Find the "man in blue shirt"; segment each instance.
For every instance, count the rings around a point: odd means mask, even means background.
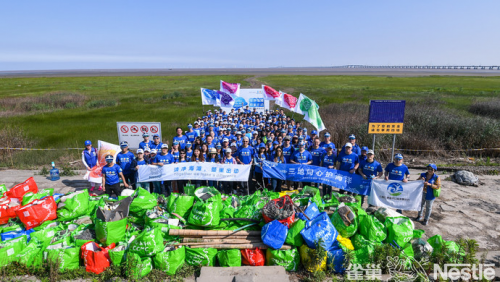
[[[139,143],[139,148],[143,150],[147,148],[151,148],[151,146],[153,142],[149,140],[149,134],[147,133],[143,133],[142,138],[143,136],[143,141]]]
[[[313,142],[313,145],[309,150],[312,156],[312,165],[319,166],[321,165],[321,160],[323,155],[327,153],[326,152],[324,148],[320,147],[320,142],[319,138],[315,138]]]
[[[173,139],[173,142],[177,141],[181,150],[184,150],[185,148],[185,144],[187,143],[188,139],[185,135],[181,134],[183,133],[181,127],[177,127],[176,129],[177,137],[176,135]]]
[[[408,182],[408,178],[410,174],[408,168],[404,163],[403,165],[403,158],[402,154],[396,154],[394,158],[395,159],[393,163],[388,164],[385,169],[385,180],[395,180],[404,182]],[[396,211],[402,214],[402,210],[398,209]]]
[[[173,157],[168,151],[168,146],[167,144],[163,144],[161,149],[161,153],[157,155],[153,163],[151,164],[156,165],[157,165],[161,167],[171,164],[174,162]],[[163,186],[160,191],[155,191],[155,193],[166,193],[167,198],[171,193],[171,181],[163,181]]]
[[[162,142],[160,142],[160,136],[158,134],[154,134],[153,137],[153,143],[151,143],[150,148],[151,149],[156,149],[157,151],[161,150]]]
[[[368,150],[369,150],[367,146],[363,146],[361,149],[361,154],[359,155],[360,163],[361,163],[367,159],[367,154]]]
[[[114,193],[117,197],[121,195],[122,190],[119,182],[119,178],[121,178],[123,182],[125,187],[128,188],[129,186],[126,181],[122,172],[121,167],[113,163],[113,156],[108,154],[105,158],[106,164],[101,170],[102,176],[102,186],[104,187],[104,191],[110,196]]]
[[[122,151],[118,154],[116,160],[116,164],[120,166],[123,174],[128,183],[135,189],[135,172],[132,167],[132,163],[135,158],[134,154],[128,150],[128,142],[124,141],[119,144],[121,145],[120,146]]]
[[[249,138],[245,136],[243,139],[243,146],[239,148],[238,152],[236,154],[236,161],[238,164],[247,165],[252,165],[253,163],[253,153],[254,155],[253,149],[249,144]],[[245,182],[241,182],[241,186],[243,190],[243,193],[249,194],[249,190],[248,183],[249,181]],[[250,172],[249,177],[253,176]]]
[[[381,164],[374,159],[374,151],[372,150],[368,150],[367,155],[366,154],[367,158],[365,161],[360,162],[360,164],[358,169],[358,173],[365,179],[376,179],[380,178],[383,174],[383,170]]]
[[[290,162],[293,164],[303,164],[308,165],[312,164],[313,159],[311,154],[307,151],[305,149],[305,143],[303,140],[301,143],[300,141],[298,148],[299,148],[297,152],[294,152],[293,156],[291,157]],[[298,182],[294,182],[294,189],[298,189]],[[311,183],[305,182],[303,182],[303,186],[307,186]]]
[[[346,143],[343,148],[344,148],[342,152],[338,155],[337,160],[337,164],[336,169],[339,170],[346,171],[352,174],[356,171],[359,166],[359,160],[358,155],[352,152],[352,144],[350,143]]]
[[[356,138],[354,134],[351,134],[349,137],[349,143],[353,144],[352,145],[352,152],[358,155],[358,156],[361,155],[361,150],[360,146],[356,143]],[[342,149],[343,152],[345,148],[345,145]]]
[[[331,134],[328,132],[327,131],[324,135],[324,141],[319,145],[322,147],[326,150],[326,147],[331,147],[336,155],[336,150],[335,145],[332,141],[331,143]]]
[[[188,130],[185,135],[186,135],[187,139],[192,143],[193,143],[195,139],[198,135],[196,131],[193,130],[193,126],[190,124],[188,124]]]

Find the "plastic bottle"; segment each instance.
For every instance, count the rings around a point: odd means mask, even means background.
[[[56,167],[55,169],[55,164],[56,163],[52,162],[52,169],[50,171],[50,177],[51,181],[56,181],[60,179],[59,171]]]

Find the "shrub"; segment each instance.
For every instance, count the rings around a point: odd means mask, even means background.
[[[478,102],[473,103],[469,108],[469,112],[473,113],[474,114],[493,118],[498,119],[500,119],[500,99],[496,99],[494,100]]]

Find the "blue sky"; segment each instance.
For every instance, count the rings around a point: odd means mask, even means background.
[[[0,5],[0,70],[85,69],[209,67],[329,66],[350,64],[389,65],[413,64],[454,65],[466,64],[500,65],[500,0],[465,1],[459,0],[367,1],[363,0],[349,1],[292,1],[260,1],[129,1],[125,0],[87,1],[20,1],[3,1]]]

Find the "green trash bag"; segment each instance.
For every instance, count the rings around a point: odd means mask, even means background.
[[[234,218],[240,218],[259,219],[259,217],[257,213],[257,211],[254,206],[247,206],[245,205],[240,208],[234,213]],[[235,221],[232,221],[238,226],[244,226],[250,224],[248,223],[252,223],[248,221],[239,220]]]
[[[26,234],[21,236],[10,240],[4,241],[0,243],[0,267],[6,266],[12,262],[18,261],[18,255],[26,248],[27,244],[27,238]]]
[[[225,206],[221,211],[220,214],[220,218],[223,219],[233,218],[235,217],[234,215],[236,211],[230,204],[229,206]],[[229,228],[235,224],[234,221],[222,221],[221,219],[220,224],[218,227],[219,228],[222,230]]]
[[[266,252],[266,266],[274,266],[278,265],[284,267],[286,271],[297,271],[300,264],[300,256],[298,251],[295,247],[289,250],[276,250],[268,248]]]
[[[336,210],[336,209],[340,203],[339,204],[338,197],[338,193],[333,192],[332,195],[325,195],[323,196],[324,208],[326,210]]]
[[[285,242],[286,244],[299,247],[303,245],[304,242],[301,234],[299,233],[305,228],[306,222],[306,221],[299,219],[293,223],[289,229],[287,235]]]
[[[45,247],[49,245],[51,241],[58,232],[63,230],[62,226],[55,226],[57,227],[48,228],[38,231],[36,231],[30,234],[31,240],[36,240],[40,242]]]
[[[354,255],[351,261],[352,264],[361,264],[363,265],[371,263],[375,250],[375,249],[372,245],[368,245],[354,251]]]
[[[110,260],[112,264],[118,266],[125,262],[125,253],[128,246],[129,245],[125,242],[120,242],[117,244],[119,245],[114,248],[109,250],[108,253]]]
[[[186,263],[193,266],[214,266],[217,253],[217,249],[211,248],[191,248],[187,247],[186,250]]]
[[[8,190],[5,184],[1,184],[0,187],[0,195],[8,191]]]
[[[381,244],[380,242],[376,241],[369,240],[364,236],[359,233],[358,233],[351,237],[351,241],[355,249],[356,250],[361,249],[364,247],[369,245],[374,247]]]
[[[167,208],[168,212],[173,213],[175,213],[180,216],[184,218],[188,218],[189,214],[190,211],[193,206],[195,197],[193,196],[182,196],[176,193],[172,193],[169,198],[168,201]]]
[[[96,237],[99,243],[107,246],[113,243],[116,243],[124,240],[127,226],[127,217],[117,221],[105,222],[100,219],[96,218],[95,221],[95,227]]]
[[[67,270],[71,270],[78,269],[80,260],[79,256],[80,250],[74,246],[70,245],[66,245],[61,243],[57,244],[50,245],[45,249],[44,254],[44,259],[52,263],[59,263],[59,271],[63,272]]]
[[[261,195],[262,194],[260,190],[258,190],[253,194],[248,195],[246,199],[243,202],[243,206],[247,205],[248,206],[254,206],[254,208],[259,201],[260,201]]]
[[[365,236],[366,239],[373,241],[381,242],[385,240],[387,236],[387,229],[376,217],[372,215],[369,215],[364,218],[364,220],[360,223],[359,228],[359,233],[364,236]]]
[[[228,249],[226,250],[219,250],[217,253],[217,259],[221,267],[237,267],[241,266],[241,253],[239,249]]]
[[[422,238],[423,234],[424,236],[425,231],[421,229],[414,229],[413,231],[413,235],[412,239]]]
[[[187,184],[186,186],[185,184],[184,190],[185,194],[189,196],[195,196],[194,191],[195,193],[196,188],[195,185],[191,184]]]
[[[305,186],[301,191],[299,194],[299,198],[301,196],[308,196],[310,197],[302,198],[300,199],[301,206],[306,206],[309,200],[309,199],[316,204],[318,208],[322,210],[324,206],[322,202],[321,196],[319,188],[314,187],[310,186]]]
[[[135,239],[135,240],[130,243],[129,248],[129,252],[135,253],[142,257],[150,257],[163,250],[163,238],[161,232],[161,230],[157,228],[151,229],[146,229],[141,232]]]
[[[57,209],[57,221],[69,221],[73,219],[81,216],[87,214],[88,210],[89,202],[89,195],[87,189],[85,189],[80,191],[72,193],[68,195],[61,197]]]
[[[32,201],[36,199],[40,199],[47,196],[52,196],[53,194],[53,188],[50,188],[46,189],[39,190],[39,192],[37,193],[29,192],[24,195],[22,200],[22,204],[23,206],[26,205]]]
[[[152,260],[150,257],[142,258],[137,254],[132,253],[128,253],[127,255],[126,262],[126,273],[127,277],[137,280],[142,278],[148,275],[151,271],[153,269]]]
[[[20,222],[15,221],[11,219],[7,224],[1,225],[0,226],[1,233],[4,233],[14,231],[21,231],[24,229],[24,225]]]
[[[459,254],[462,256],[466,255],[465,254],[464,250],[461,250],[460,246],[458,245],[453,241],[445,241],[442,237],[441,235],[437,235],[430,237],[427,241],[432,247],[433,249],[433,253],[436,253],[443,252],[449,255]]]
[[[195,226],[204,227],[217,227],[220,223],[220,212],[222,208],[221,194],[214,188],[208,187],[203,188],[195,190],[196,201],[189,215],[188,223]]]
[[[133,200],[129,207],[129,210],[131,214],[142,219],[147,210],[157,206],[157,198],[146,190],[142,188],[139,187],[135,192],[133,198]]]
[[[31,239],[27,246],[17,255],[17,261],[21,264],[26,266],[27,267],[39,267],[42,265],[43,259],[43,243],[38,240],[32,237],[31,238]]]
[[[174,241],[178,240],[179,236],[173,236],[169,235],[169,230],[172,229],[181,229],[181,226],[169,225],[167,220],[162,218],[158,218],[149,222],[146,226],[147,227],[160,229],[163,239],[167,241]]]
[[[174,247],[169,247],[165,248],[162,252],[157,253],[153,258],[153,264],[154,268],[163,271],[169,275],[175,275],[178,269],[179,269],[184,265],[186,254],[186,249],[184,246],[180,246],[180,247],[176,249],[171,249]]]
[[[79,248],[84,244],[90,241],[95,241],[96,237],[94,226],[91,224],[81,224],[76,229],[71,232],[72,241],[75,245],[78,249]]]
[[[33,228],[33,230],[38,231],[45,230],[43,229],[51,228],[59,226],[62,229],[63,224],[55,220],[51,221],[47,221],[43,223],[39,226]]]
[[[405,217],[387,217],[384,224],[387,228],[388,235],[386,239],[386,243],[392,243],[396,242],[400,247],[405,246],[409,242],[410,242],[413,237],[413,227],[411,222],[409,218]]]
[[[353,208],[345,206],[338,209],[334,212],[330,218],[331,221],[334,226],[342,237],[347,238],[351,237],[352,236],[357,232],[358,228],[358,219],[356,213],[355,213]],[[348,209],[350,210],[349,215],[351,215],[352,219],[350,224],[348,225],[343,221],[341,216],[340,213]]]

